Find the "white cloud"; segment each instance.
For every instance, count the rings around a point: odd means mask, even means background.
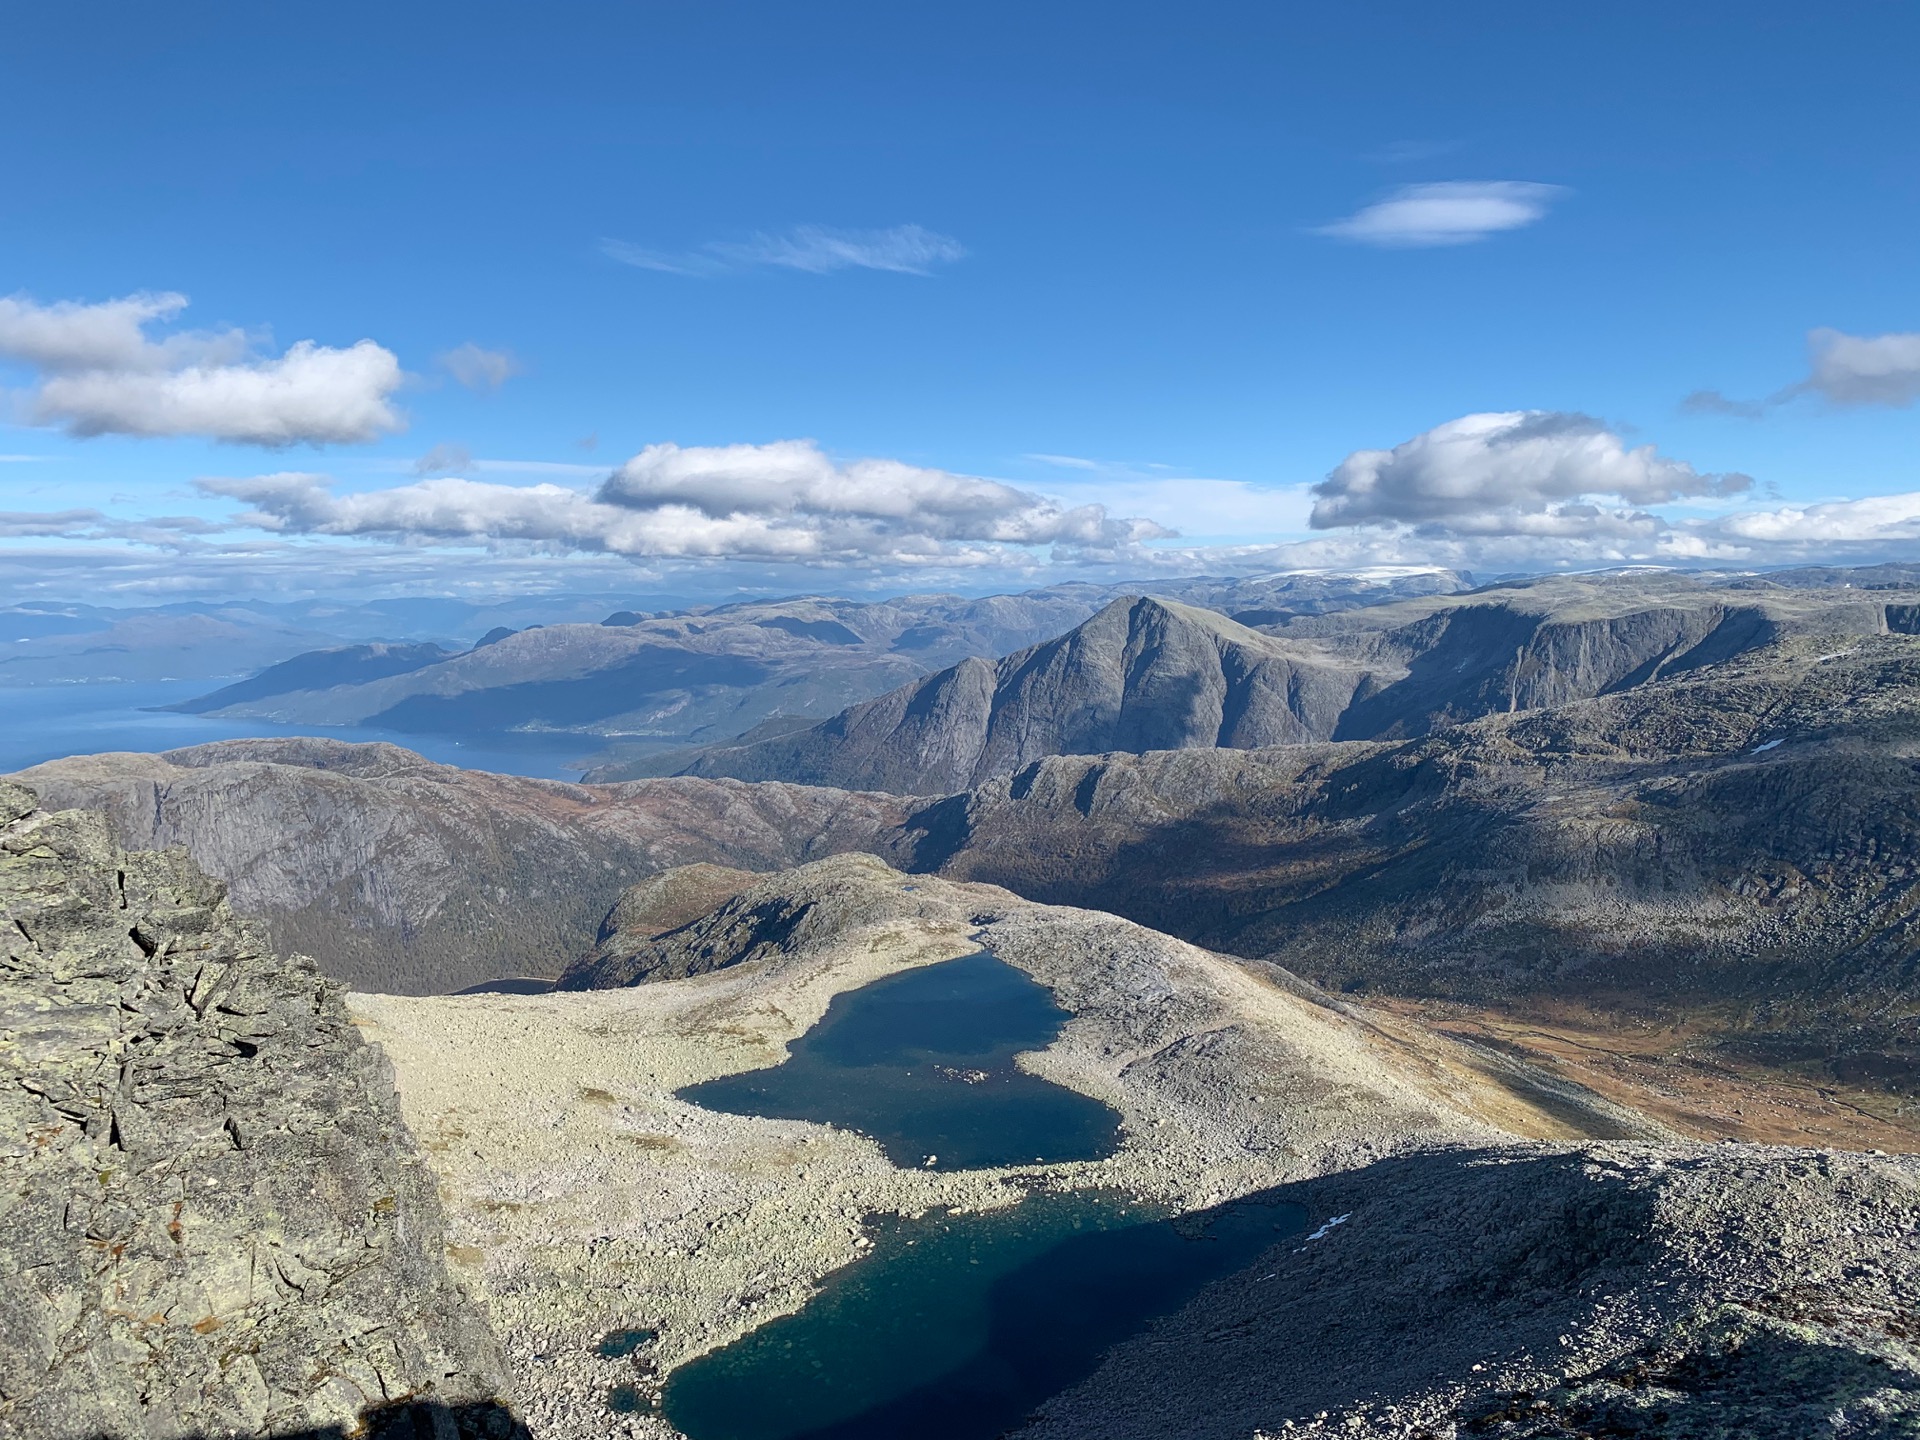
[[[1858,336],[1823,327],[1808,334],[1811,357],[1810,375],[1803,385],[1837,405],[1880,405],[1903,407],[1920,400],[1920,332],[1891,333],[1874,336]]]
[[[1649,519],[1619,507],[1640,507],[1689,497],[1730,495],[1746,490],[1752,482],[1746,476],[1702,474],[1686,463],[1661,457],[1651,445],[1629,448],[1621,438],[1590,417],[1557,412],[1521,411],[1469,415],[1444,423],[1389,450],[1354,451],[1316,487],[1310,523],[1314,529],[1401,524],[1475,535],[1570,535],[1596,527],[1643,531]]]
[[[40,373],[22,408],[31,423],[62,426],[78,437],[112,434],[143,436],[199,435],[218,440],[269,446],[362,442],[404,427],[389,399],[403,378],[396,356],[368,339],[341,350],[302,340],[277,357],[255,355],[253,340],[241,331],[183,332],[154,339],[147,327],[176,317],[186,306],[186,297],[171,293],[137,295],[93,305],[66,301],[43,306],[19,296],[0,299],[0,356],[25,363]]]
[[[0,354],[47,371],[121,370],[160,372],[188,365],[232,363],[247,354],[250,339],[238,330],[178,333],[156,342],[146,334],[146,325],[176,317],[189,303],[181,293],[143,293],[96,304],[64,301],[42,306],[23,296],[0,297]]]
[[[866,269],[925,276],[937,265],[963,259],[968,252],[957,240],[913,223],[881,229],[849,230],[803,224],[781,232],[761,232],[745,241],[714,241],[689,252],[660,252],[615,239],[602,240],[600,250],[610,258],[630,266],[683,275],[704,276],[751,268],[772,267],[822,274],[849,269]]]
[[[45,537],[71,538],[95,536],[107,517],[96,509],[70,509],[56,512],[24,512],[0,511],[0,537],[14,538]]]
[[[1771,546],[1816,547],[1829,544],[1851,545],[1920,540],[1920,494],[1910,493],[1787,506],[1772,511],[1740,513],[1717,518],[1700,528],[1715,539],[1730,543],[1748,542]]]
[[[75,540],[130,540],[147,546],[177,547],[182,537],[215,533],[225,527],[191,516],[172,516],[145,518],[117,518],[91,508],[44,512],[0,512],[0,538],[51,538]]]
[[[436,356],[436,363],[462,385],[471,390],[485,392],[498,390],[508,379],[523,372],[523,366],[510,351],[486,348],[470,341]]]
[[[811,564],[986,564],[1028,547],[1051,546],[1060,556],[1115,556],[1172,533],[1149,521],[1112,518],[1099,503],[1071,507],[1000,483],[882,460],[832,461],[809,442],[791,441],[762,446],[692,447],[653,445],[613,473],[593,496],[552,483],[521,487],[445,477],[358,494],[337,495],[325,476],[293,472],[199,483],[205,493],[238,499],[254,507],[237,522],[284,534],[378,537],[396,541],[541,544],[561,549],[642,557],[758,559]]]
[[[1454,181],[1405,186],[1344,220],[1319,228],[1317,233],[1384,248],[1419,248],[1468,244],[1542,220],[1550,204],[1567,192],[1563,186],[1515,181]]]

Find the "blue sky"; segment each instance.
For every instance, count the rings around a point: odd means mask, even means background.
[[[368,5],[69,5],[16,12],[0,62],[0,177],[12,202],[0,240],[0,415],[1,574],[20,593],[166,594],[531,584],[706,589],[982,588],[1099,573],[1434,562],[1490,571],[1631,562],[1759,564],[1911,554],[1920,529],[1920,292],[1913,279],[1920,210],[1920,13],[1906,5],[880,4]]]

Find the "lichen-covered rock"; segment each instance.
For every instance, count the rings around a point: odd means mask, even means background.
[[[31,791],[0,781],[0,1275],[0,1436],[262,1436],[331,1427],[353,1434],[415,1406],[436,1434],[512,1435],[506,1373],[487,1323],[445,1272],[440,1202],[401,1119],[384,1056],[358,1039],[334,989],[309,964],[264,954],[227,908],[220,888],[180,853],[123,853],[97,813],[37,811]]]

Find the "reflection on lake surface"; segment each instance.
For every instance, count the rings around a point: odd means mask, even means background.
[[[662,1399],[666,1419],[694,1440],[989,1440],[1016,1425],[1040,1403],[1091,1374],[1105,1351],[1300,1228],[1306,1214],[1297,1206],[1244,1202],[1207,1215],[1168,1221],[1137,1203],[1105,1192],[1038,1193],[1003,1211],[894,1220],[871,1230],[872,1255],[831,1277],[808,1305],[672,1372]]]
[[[790,1059],[776,1067],[716,1079],[680,1090],[678,1097],[724,1113],[830,1123],[874,1137],[896,1165],[954,1169],[1103,1158],[1117,1147],[1120,1116],[1107,1105],[1014,1068],[1014,1055],[1049,1045],[1069,1018],[1047,991],[1024,973],[984,952],[896,974],[835,997],[822,1020],[792,1045]]]

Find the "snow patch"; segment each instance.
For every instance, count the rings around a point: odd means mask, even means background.
[[[1305,1237],[1307,1244],[1323,1239],[1336,1227],[1348,1221],[1351,1217],[1351,1212],[1337,1216],[1332,1217],[1313,1233]],[[1295,1253],[1299,1253],[1304,1250],[1305,1246],[1296,1247]]]

